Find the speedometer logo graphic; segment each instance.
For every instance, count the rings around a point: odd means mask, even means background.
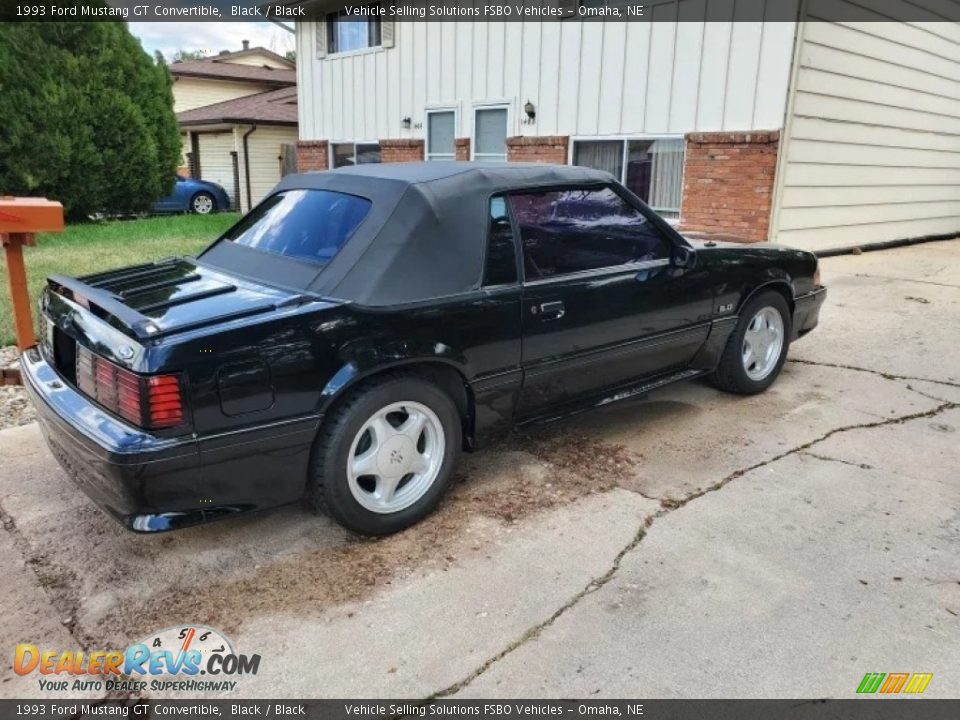
[[[185,656],[190,651],[200,652],[200,658],[196,665],[205,669],[211,656],[215,654],[223,656],[234,655],[234,650],[229,640],[218,630],[202,625],[191,625],[187,626],[173,626],[152,634],[139,641],[153,652],[169,651],[174,656]],[[199,674],[206,674],[204,669]]]

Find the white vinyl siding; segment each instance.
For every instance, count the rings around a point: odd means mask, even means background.
[[[298,130],[294,127],[281,127],[259,126],[247,139],[250,167],[252,204],[256,205],[281,179],[281,164],[282,146],[286,143],[296,143]],[[250,126],[237,126],[234,132],[237,146],[240,152],[238,157],[241,201],[241,208],[244,213],[250,209],[247,203],[246,169],[242,152],[243,146],[243,135],[250,130]],[[232,188],[224,184],[228,192],[232,192]]]
[[[233,64],[237,64],[261,67],[265,66],[278,69],[290,70],[294,68],[290,64],[283,63],[267,55],[255,54],[232,58],[228,61]]]
[[[317,37],[324,25],[314,22],[297,22],[297,39],[301,137],[340,141],[356,138],[426,138],[426,112],[434,107],[457,106],[456,137],[475,137],[473,103],[507,103],[510,107],[507,135],[568,135],[573,136],[678,135],[692,131],[775,129],[782,128],[795,23],[729,22],[463,22],[395,22],[395,47],[338,55],[324,55]],[[521,121],[527,99],[536,107],[536,121],[528,125]],[[403,128],[404,117],[411,117],[411,128]],[[729,1],[731,20],[736,3]],[[779,0],[756,0],[761,5]]]
[[[239,98],[273,89],[272,86],[248,82],[239,82],[183,77],[179,77],[173,82],[174,109],[176,113],[225,101]]]
[[[791,94],[792,112],[783,141],[772,237],[777,241],[811,250],[960,231],[960,24],[942,22],[931,27],[923,23],[869,22],[833,23],[811,20],[802,25],[795,84]],[[818,0],[811,2],[810,13],[816,17]]]

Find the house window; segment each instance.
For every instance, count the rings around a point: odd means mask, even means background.
[[[653,139],[595,140],[574,140],[573,155],[573,164],[608,171],[664,218],[679,219],[682,188],[682,178],[684,147],[682,138],[659,138]]]
[[[327,52],[331,54],[358,50],[381,46],[381,22],[378,17],[370,18],[365,18],[362,13],[353,13],[348,15],[346,9],[341,11],[327,14]]]
[[[332,147],[334,168],[364,164],[381,162],[380,146],[376,143],[334,143]]]
[[[475,112],[474,135],[474,160],[481,162],[506,162],[507,109],[503,107],[477,108]]]
[[[455,111],[429,111],[427,115],[427,143],[426,160],[455,160],[455,145],[454,141],[455,131]]]

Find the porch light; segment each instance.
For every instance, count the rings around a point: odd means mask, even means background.
[[[531,121],[535,119],[536,115],[535,107],[533,103],[528,99],[524,106],[524,111],[527,116]]]

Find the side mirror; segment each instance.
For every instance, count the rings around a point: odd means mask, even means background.
[[[690,269],[695,268],[697,256],[695,251],[690,248],[682,246],[676,246],[673,250],[671,256],[671,265],[680,268]]]

